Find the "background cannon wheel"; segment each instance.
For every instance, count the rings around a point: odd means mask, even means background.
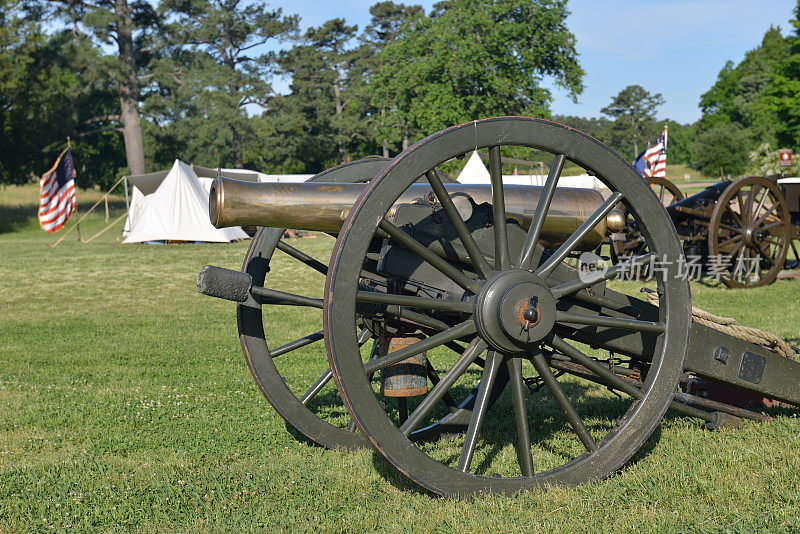
[[[321,353],[317,382],[289,386],[276,365],[277,360],[284,360],[283,365],[290,365],[291,352],[322,339],[322,331],[310,332],[306,336],[277,347],[268,345],[265,331],[281,331],[281,325],[274,324],[266,325],[261,302],[251,295],[248,301],[237,305],[237,321],[241,345],[249,368],[259,388],[278,413],[293,427],[312,441],[329,448],[356,448],[369,446],[364,437],[345,428],[333,425],[321,418],[319,411],[309,404],[330,379],[327,362]],[[255,284],[263,286],[275,250],[279,247],[298,262],[298,268],[311,268],[325,275],[327,266],[301,252],[282,240],[284,228],[261,228],[257,232],[246,255],[242,270],[250,274]],[[307,181],[330,182],[369,182],[390,160],[383,158],[369,158],[334,167],[312,177]]]
[[[503,117],[466,123],[429,136],[395,158],[373,181],[351,211],[338,237],[327,278],[323,312],[326,347],[340,394],[359,427],[383,456],[412,480],[436,493],[451,496],[482,492],[509,492],[552,483],[579,483],[609,475],[633,455],[656,428],[675,391],[688,346],[690,303],[688,280],[677,273],[681,247],[669,217],[650,188],[622,158],[596,140],[560,125],[537,119]],[[463,295],[432,301],[405,295],[394,303],[431,316],[444,317],[432,308],[449,310],[452,318],[448,327],[389,357],[367,362],[359,351],[354,323],[357,303],[376,298],[359,289],[361,267],[378,228],[464,289]],[[575,276],[566,282],[553,279],[575,247],[621,199],[639,224],[650,251],[666,262],[656,278],[661,299],[656,322],[640,321],[620,311],[567,317],[558,306],[573,302],[587,286]],[[435,256],[384,217],[397,198],[420,176],[426,176],[466,250],[476,250],[468,229],[432,172],[439,164],[477,149],[488,149],[493,199],[495,246],[493,267],[482,254],[470,252],[471,272]],[[551,152],[554,162],[520,252],[509,253],[506,222],[501,169],[502,146],[526,147]],[[388,413],[367,377],[397,359],[424,350],[430,351],[454,339],[470,343],[455,361],[429,359],[443,378],[417,404],[404,424]],[[537,243],[562,168],[567,159],[595,173],[613,193],[562,245],[543,254]],[[641,388],[633,387],[609,370],[613,361],[568,340],[596,325],[614,323],[624,335],[648,329],[655,333],[649,370]],[[414,429],[437,417],[433,408],[441,396],[457,387],[471,361],[487,352],[467,430],[454,439],[431,441],[409,439]],[[545,308],[528,342],[518,340],[525,348],[510,349],[511,334],[503,334],[491,320],[507,319],[494,305],[497,295],[516,294],[510,289],[517,281],[538,295]],[[537,408],[532,425],[521,370],[531,361],[542,387],[551,393],[546,401],[554,418],[545,420]],[[489,409],[487,399],[503,386],[495,381],[501,369],[508,370],[512,407]],[[590,400],[604,390],[596,384],[609,384],[630,395],[608,410],[609,398],[596,405]],[[585,380],[557,380],[563,361],[591,369]],[[504,447],[514,444],[517,455],[506,464]],[[594,280],[598,283],[614,276],[610,269]],[[382,302],[390,305],[395,295],[386,294]]]
[[[724,284],[732,288],[746,288],[763,286],[772,283],[783,268],[790,240],[789,236],[791,220],[787,202],[777,185],[773,181],[760,177],[748,177],[736,181],[727,187],[716,203],[709,224],[708,251],[710,267],[716,263],[713,267]]]
[[[640,255],[646,253],[646,247],[640,231],[629,227],[624,231],[614,237],[611,242],[611,255],[613,263],[618,263],[620,260],[632,255]],[[644,178],[652,187],[661,204],[665,207],[670,206],[686,197],[673,182],[661,177],[652,176]],[[625,214],[626,220],[629,219],[627,211],[624,207],[620,210]]]

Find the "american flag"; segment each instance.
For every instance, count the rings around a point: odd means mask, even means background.
[[[68,147],[59,157],[51,169],[40,178],[40,198],[39,219],[42,229],[52,234],[63,227],[76,206],[75,184],[74,179],[76,175],[70,148]]]
[[[652,176],[666,178],[666,159],[667,143],[668,131],[666,125],[664,130],[654,146],[648,148],[644,153],[643,158],[646,163],[644,170],[643,176],[648,177]]]

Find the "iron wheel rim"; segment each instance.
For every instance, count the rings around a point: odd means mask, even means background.
[[[251,295],[247,301],[237,305],[237,324],[240,342],[247,365],[259,389],[275,410],[288,424],[314,443],[327,448],[361,449],[370,446],[363,435],[330,424],[301,402],[297,395],[289,388],[271,355],[265,331],[263,305]],[[254,284],[263,286],[269,269],[269,263],[284,232],[283,228],[260,227],[253,239],[244,260],[242,270],[252,276]],[[310,178],[308,182],[367,182],[383,168],[389,160],[385,158],[369,158],[348,163],[328,169]]]
[[[479,492],[515,493],[520,490],[555,483],[580,483],[608,476],[628,460],[650,436],[668,407],[682,371],[688,344],[691,305],[688,281],[677,276],[675,264],[682,253],[674,226],[652,190],[620,156],[591,137],[556,123],[523,117],[500,117],[467,123],[437,133],[417,143],[393,160],[362,194],[345,222],[334,249],[327,278],[323,312],[326,346],[331,366],[341,395],[357,424],[379,452],[391,463],[412,480],[435,493],[448,496],[462,496]],[[554,469],[528,477],[497,478],[458,471],[431,458],[404,436],[387,416],[366,380],[364,365],[354,345],[354,330],[346,325],[355,310],[359,265],[378,224],[398,196],[418,177],[450,158],[472,150],[501,144],[525,146],[565,155],[568,159],[593,170],[617,191],[626,190],[625,198],[636,198],[638,206],[626,200],[627,209],[646,222],[644,232],[655,253],[674,260],[658,284],[663,296],[659,314],[666,327],[658,344],[659,358],[653,362],[644,385],[642,401],[634,402],[612,431],[600,443],[597,452],[584,454]]]
[[[770,255],[771,266],[764,274],[759,264],[756,273],[760,275],[755,283],[751,283],[747,280],[743,281],[724,273],[720,279],[728,288],[748,288],[761,287],[773,283],[783,268],[789,245],[790,235],[790,216],[787,202],[775,183],[763,177],[751,176],[736,181],[726,188],[714,207],[709,224],[708,256],[729,256],[722,249],[722,244],[726,242],[720,240],[720,231],[723,225],[730,226],[740,233],[745,230],[740,226],[747,226],[748,222],[757,222],[757,217],[765,215],[763,204],[765,200],[756,201],[759,187],[764,190],[763,200],[769,195],[772,199],[772,206],[778,213],[773,216],[768,211],[764,222],[758,227],[764,227],[771,216],[776,222],[770,222],[771,226],[779,225],[779,231],[769,231],[769,236],[777,239],[777,254]],[[737,220],[730,214],[732,202],[739,204],[743,211],[755,206],[758,213],[751,217],[752,221]],[[747,255],[755,252],[760,255],[763,251],[758,244],[751,245],[743,243],[741,250],[748,250]],[[746,197],[742,197],[742,189],[750,188]],[[742,199],[746,202],[744,206],[741,205]],[[740,218],[744,214],[738,213]]]

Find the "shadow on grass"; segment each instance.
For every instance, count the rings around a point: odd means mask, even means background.
[[[24,205],[0,206],[0,234],[15,232],[27,226],[36,222],[38,217],[38,206],[33,205]],[[127,208],[124,199],[110,199],[108,203],[110,213],[116,212],[120,214]],[[84,202],[78,201],[76,214],[84,214],[93,206],[96,201],[88,202]],[[104,206],[100,205],[94,211],[101,213],[104,211]],[[80,190],[77,195],[80,197]],[[71,219],[75,214],[74,212]]]
[[[403,474],[400,470],[396,468],[377,451],[373,451],[372,460],[373,465],[377,473],[385,480],[395,488],[401,491],[414,493],[430,497],[439,497],[435,493],[419,485]]]
[[[584,451],[566,418],[547,390],[543,389],[528,395],[528,407],[532,450],[546,453],[556,465],[562,465],[581,455]],[[624,415],[631,405],[631,399],[598,395],[599,386],[566,381],[560,384],[589,430],[597,437],[606,435]],[[509,393],[508,388],[490,409],[480,434],[480,460],[470,471],[479,475],[489,476],[502,450],[511,445],[516,447],[516,438],[514,410]],[[309,404],[309,408],[317,415],[343,429],[349,417],[335,389],[330,388],[322,392]],[[414,483],[376,450],[373,455],[373,464],[377,472],[397,489],[433,496],[432,492]],[[634,465],[649,455],[661,438],[661,426],[657,426],[653,433],[625,465]],[[452,467],[457,463],[461,449],[458,445],[458,450],[446,453],[439,461]],[[299,442],[316,444],[287,422],[287,431]],[[456,386],[451,392],[459,399],[468,395],[473,388]],[[428,424],[444,416],[448,413],[442,404],[431,415]],[[384,403],[389,417],[398,425],[396,410],[394,404]],[[414,442],[424,450],[427,446],[438,447],[437,440]],[[668,413],[664,418],[669,419],[682,416]],[[394,460],[402,462],[402,457]]]
[[[29,224],[32,220],[36,219],[38,211],[38,207],[34,206],[2,206],[0,209],[0,234],[14,232]]]

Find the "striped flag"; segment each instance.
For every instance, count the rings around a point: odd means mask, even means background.
[[[643,176],[648,177],[652,176],[666,178],[666,164],[667,144],[668,130],[666,124],[664,130],[658,139],[656,144],[646,150],[643,155],[645,163]]]
[[[42,229],[49,233],[53,233],[63,227],[76,206],[75,181],[76,174],[69,145],[60,155],[51,169],[40,178],[40,198],[39,219]]]

